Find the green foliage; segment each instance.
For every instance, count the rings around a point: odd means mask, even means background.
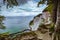
[[[0,29],[5,29],[6,28],[3,24],[3,19],[4,21],[5,17],[0,15]]]
[[[41,0],[39,1],[37,6],[39,7],[40,4],[47,4],[47,5],[55,3],[54,2],[54,0]]]
[[[31,32],[25,32],[20,35],[27,35],[31,34],[32,35],[36,35],[34,31],[29,31]]]
[[[49,31],[52,33],[54,32],[54,28],[55,24],[52,23],[51,22]]]
[[[56,24],[52,23],[48,26],[50,26],[49,31],[49,35],[52,36],[54,32],[54,29],[55,25]]]
[[[45,4],[45,1],[47,3],[48,7],[47,7],[43,10],[48,10],[51,14],[53,7],[54,1],[52,0],[41,0],[40,3],[39,1],[37,6],[39,7],[40,4]]]
[[[33,31],[29,31],[31,32],[24,32],[20,34],[18,34],[11,39],[16,39],[18,36],[21,40],[21,38],[29,37],[29,38],[33,37],[37,37],[36,33]]]
[[[40,0],[37,5],[38,8],[40,4],[45,4],[46,0]]]
[[[47,0],[47,4],[50,5],[48,4],[53,4],[54,0]]]
[[[9,34],[9,32],[5,32],[5,33],[0,34],[0,38],[5,37],[7,37]]]
[[[5,0],[3,2],[5,3],[5,1],[7,2],[7,8],[8,6],[11,7],[19,5],[18,4],[17,0]]]
[[[0,15],[0,21],[2,21],[6,18],[5,17]]]
[[[29,31],[31,32],[25,32],[21,34],[20,33],[20,38],[22,37],[26,37],[25,36],[27,37],[28,36],[32,37],[30,36],[37,36],[35,32],[33,31]]]
[[[30,25],[34,25],[34,21],[33,23],[34,20],[31,20],[29,24]]]
[[[6,29],[6,25],[5,27],[3,24],[0,24],[0,29]]]
[[[47,10],[51,13],[53,8],[53,4],[49,4],[48,7],[47,7],[43,10]]]

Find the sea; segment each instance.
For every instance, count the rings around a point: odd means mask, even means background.
[[[30,29],[29,26],[29,22],[35,17],[33,16],[8,16],[4,18],[6,19],[2,22],[5,23],[3,25],[7,28],[3,29],[0,29],[0,33],[2,33],[9,32],[10,34],[13,33],[19,32],[26,29]]]

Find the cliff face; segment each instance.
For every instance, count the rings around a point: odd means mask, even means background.
[[[41,23],[42,19],[42,14],[40,14],[36,16],[32,19],[34,20],[31,20],[29,24],[31,28],[31,30],[35,31],[35,29],[36,31]]]
[[[35,31],[35,29],[36,31],[41,24],[47,25],[50,25],[52,23],[51,18],[51,14],[50,16],[49,12],[44,12],[41,14],[39,14],[33,18],[33,21],[32,19],[30,23],[29,23],[31,30]]]

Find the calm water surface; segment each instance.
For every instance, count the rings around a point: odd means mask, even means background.
[[[14,17],[5,17],[7,18],[3,21],[5,26],[6,26],[6,29],[2,30],[4,29],[0,29],[0,33],[8,32],[11,33],[15,33],[21,31],[25,29],[29,29],[29,23],[33,18],[33,16],[21,16],[17,17],[18,16]]]

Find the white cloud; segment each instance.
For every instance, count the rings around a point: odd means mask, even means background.
[[[31,1],[29,1],[29,2],[23,5],[12,8],[6,9],[4,5],[1,9],[2,9],[2,10],[0,15],[9,16],[29,16],[36,15],[42,12],[42,10],[47,6],[45,5],[41,5],[38,9],[37,4],[38,3]]]

